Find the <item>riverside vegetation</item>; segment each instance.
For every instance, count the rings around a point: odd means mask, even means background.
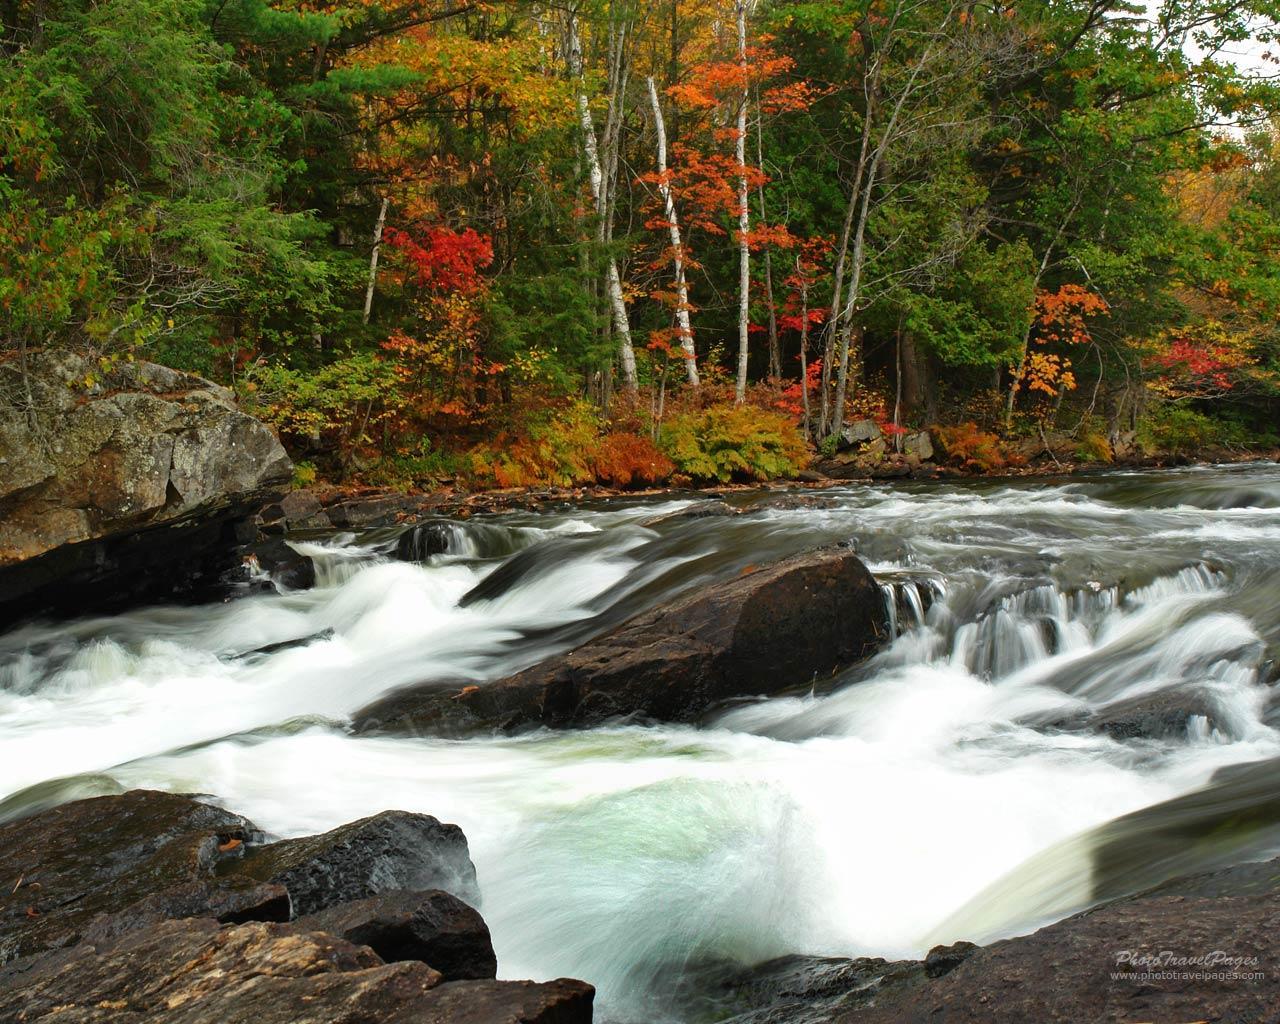
[[[600,482],[616,486],[793,476],[816,450],[833,455],[853,422],[872,420],[892,451],[906,429],[932,428],[952,462],[989,473],[1038,451],[1085,462],[1214,448],[1245,452],[1276,445],[1280,208],[1273,0],[959,2],[955,0],[588,0],[561,7],[529,2],[204,0],[5,0],[0,10],[0,348],[6,418],[29,421],[41,413],[24,379],[34,354],[70,348],[88,367],[75,386],[92,392],[125,363],[141,359],[213,378],[280,433],[300,478],[423,488],[454,480],[471,487]]]

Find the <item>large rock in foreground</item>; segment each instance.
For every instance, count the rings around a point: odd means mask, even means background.
[[[126,794],[75,801],[0,826],[0,1021],[60,1024],[202,1024],[249,1021],[267,1024],[591,1024],[594,989],[584,982],[562,979],[546,983],[494,980],[496,962],[487,927],[477,911],[443,890],[406,891],[405,884],[446,882],[475,896],[475,875],[461,830],[425,815],[388,811],[313,837],[270,843],[244,818],[185,796],[133,790]],[[316,912],[288,923],[298,905]]]
[[[877,582],[851,549],[834,547],[798,555],[764,567],[750,569],[731,581],[707,586],[635,618],[602,637],[513,676],[478,686],[410,690],[387,698],[357,714],[355,724],[360,731],[401,731],[455,734],[481,730],[587,726],[618,717],[690,722],[725,700],[770,694],[826,677],[871,655],[888,637],[885,602]]]
[[[282,921],[386,893],[443,889],[475,906],[479,901],[475,871],[462,830],[430,816],[391,810],[318,835],[267,843],[259,829],[243,817],[185,796],[136,789],[125,794],[74,801],[30,817],[0,825],[0,961],[75,943],[83,938],[102,938],[171,918],[210,917],[227,923],[251,920]]]
[[[585,983],[563,979],[547,983],[477,981],[443,982],[440,973],[420,961],[385,964],[372,950],[320,932],[302,932],[291,926],[253,923],[223,928],[211,920],[171,921],[97,944],[86,942],[67,950],[0,968],[0,1017],[3,1021],[90,1024],[253,1022],[257,1024],[535,1024],[591,1024],[593,989]]]
[[[94,606],[165,597],[216,579],[234,553],[237,525],[291,478],[291,463],[267,426],[238,410],[232,393],[204,379],[146,362],[123,363],[105,371],[96,363],[67,352],[36,352],[0,363],[0,620],[46,610],[87,611]]]

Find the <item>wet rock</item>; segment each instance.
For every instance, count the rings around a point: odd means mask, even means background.
[[[1105,708],[1090,723],[1090,729],[1103,732],[1117,740],[1140,738],[1186,738],[1194,720],[1201,719],[1211,728],[1216,725],[1218,717],[1217,710],[1205,695],[1189,691],[1159,693],[1116,703]]]
[[[277,884],[216,884],[208,882],[194,882],[171,887],[150,895],[118,912],[100,915],[89,922],[79,937],[82,942],[101,942],[139,929],[152,928],[163,921],[193,918],[212,918],[221,923],[245,923],[251,921],[284,923],[292,919],[291,903],[287,888]]]
[[[394,557],[403,561],[423,561],[434,555],[448,553],[455,528],[444,522],[429,522],[416,525],[402,533],[397,540]]]
[[[199,900],[209,895],[197,884],[207,880],[221,863],[238,855],[257,830],[243,817],[184,796],[137,789],[126,794],[79,800],[0,826],[0,961],[74,943],[92,920],[150,899],[146,913],[159,912],[161,900],[172,898],[179,907],[184,896],[156,896],[163,889],[178,894],[183,886],[195,886],[186,898]]]
[[[827,676],[872,654],[889,635],[883,596],[874,578],[851,550],[837,546],[803,554],[760,568],[749,567],[736,579],[703,587],[636,617],[611,632],[530,669],[499,681],[442,692],[438,687],[399,693],[356,713],[357,731],[461,733],[496,729],[511,731],[540,725],[559,728],[590,725],[624,715],[664,721],[692,721],[729,698],[774,693]]]
[[[491,979],[496,976],[497,964],[488,928],[479,913],[453,895],[440,890],[426,892],[396,891],[344,904],[299,918],[295,925],[303,931],[322,931],[373,949],[384,961],[418,960],[428,964],[447,980]]]
[[[362,900],[392,891],[442,889],[475,906],[480,902],[475,872],[463,831],[455,825],[442,823],[428,815],[399,811],[388,811],[341,826],[321,835],[286,840],[253,849],[230,873],[255,880],[282,884],[289,890],[295,915],[304,916],[353,900]]]
[[[216,585],[222,572],[234,565],[233,551],[254,512],[271,493],[286,486],[293,467],[270,429],[237,409],[233,394],[207,380],[145,362],[125,362],[105,372],[95,363],[68,351],[30,352],[23,367],[17,360],[0,366],[0,619],[45,611],[76,612],[166,598]],[[22,408],[2,397],[24,395]]]
[[[300,553],[281,538],[271,538],[243,549],[241,554],[246,570],[255,567],[269,576],[272,584],[287,590],[304,590],[315,586],[316,580],[315,564],[311,558]]]
[[[559,979],[544,983],[525,981],[461,981],[442,984],[420,1005],[421,1016],[413,1018],[413,1024],[545,1024],[591,1024],[593,1017],[594,987],[584,982],[571,979]]]
[[[908,985],[882,987],[873,1005],[831,1017],[840,1024],[911,1024],[944,1021],[948,1024],[1077,1024],[1081,1022],[1182,1021],[1275,1022],[1280,1001],[1280,976],[1274,965],[1274,937],[1280,925],[1280,860],[1186,878],[1075,916],[1026,936],[998,942],[974,951],[944,976]],[[1141,958],[1160,957],[1165,950],[1176,957],[1241,957],[1244,963],[1149,967]]]
[[[1220,727],[1218,711],[1206,694],[1187,689],[1165,691],[1115,702],[1094,712],[1084,712],[1056,718],[1040,723],[1044,727],[1066,732],[1092,732],[1105,734],[1118,741],[1137,739],[1186,739],[1195,720],[1202,720],[1210,728]]]
[[[162,1020],[169,1024],[252,1021],[259,1024],[325,1024],[331,1022],[423,1020],[410,1016],[442,979],[424,963],[383,964],[371,950],[322,934],[301,934],[284,925],[255,923],[222,928],[214,920],[170,921],[99,943],[83,943],[69,950],[14,963],[0,971],[0,1018],[8,1021],[141,1022]]]
[[[110,939],[11,963],[0,969],[0,1020],[68,1024],[212,1024],[372,1024],[591,1024],[594,992],[590,984],[566,979],[543,983],[482,980],[445,983],[439,973],[419,961],[384,964],[372,950],[324,933],[300,931],[296,926],[258,923],[221,927],[210,918],[167,922]]]
[[[718,498],[695,502],[676,511],[644,520],[641,525],[650,528],[669,523],[687,520],[736,516],[742,514],[742,509],[730,505]]]
[[[688,985],[694,994],[689,998],[677,993],[676,1010],[686,1018],[723,1020],[735,1024],[827,1024],[836,1015],[871,1003],[883,987],[925,978],[924,964],[914,961],[889,961],[879,958],[842,958],[793,955],[775,959],[744,969],[739,966],[706,967],[692,972]]]
[[[831,478],[824,473],[816,469],[806,469],[799,471],[796,475],[796,479],[803,482],[812,483],[821,483]]]
[[[926,956],[924,963],[925,975],[930,978],[937,978],[945,976],[961,964],[979,947],[971,942],[961,941],[950,945],[933,947]]]
[[[790,493],[771,496],[767,497],[751,506],[747,511],[772,510],[830,509],[838,507],[839,503],[835,499],[825,495],[798,493]]]

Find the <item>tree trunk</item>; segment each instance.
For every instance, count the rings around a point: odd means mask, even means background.
[[[764,259],[765,271],[764,278],[766,303],[768,319],[768,338],[769,376],[774,379],[781,379],[782,375],[781,357],[776,307],[773,287],[771,249],[766,246],[764,250]],[[763,174],[764,165],[762,131],[762,117],[757,93],[756,137],[757,143],[757,166]],[[767,223],[764,186],[762,182],[757,189],[759,209],[758,214],[758,223],[762,225]]]
[[[739,346],[735,399],[738,404],[745,402],[748,363],[750,279],[749,231],[750,225],[748,186],[745,158],[746,132],[749,89],[744,81],[737,118],[736,147],[736,159],[740,170],[738,194],[739,303],[738,324]],[[745,76],[746,60],[746,24],[747,0],[737,0],[735,7],[738,41],[738,60]]]
[[[681,234],[672,191],[667,175],[667,144],[665,124],[654,79],[651,75],[647,80],[648,91],[653,112],[657,145],[657,164],[659,179],[659,189],[664,202],[664,209],[669,229],[677,295],[676,316],[680,346],[683,350],[688,382],[696,388],[700,384],[690,318],[690,308]]]
[[[857,205],[858,193],[856,189],[851,194],[842,228],[833,274],[832,302],[824,333],[825,341],[822,356],[820,410],[818,432],[823,438],[827,435],[831,412],[830,408],[831,374],[842,310],[842,291],[845,274],[845,268],[854,217]]]
[[[380,207],[374,230],[367,286],[363,309],[363,323],[368,324],[370,319],[373,300],[382,239],[389,202],[388,198],[383,198]]]
[[[901,391],[902,417],[907,421],[913,420],[920,413],[924,400],[924,381],[923,376],[927,371],[927,367],[922,367],[920,356],[913,333],[909,330],[901,330],[899,334],[900,343],[899,356]]]
[[[569,61],[571,74],[578,80],[577,104],[585,157],[597,216],[604,218],[608,215],[604,203],[604,176],[600,160],[593,119],[583,81],[581,48],[575,16],[569,15],[570,48]],[[611,254],[608,258],[607,288],[614,329],[618,336],[619,351],[624,387],[633,393],[637,387],[637,374],[628,316],[616,260]]]
[[[803,432],[806,439],[811,438],[811,413],[809,391],[807,356],[809,329],[808,304],[808,286],[803,272],[801,256],[796,256],[796,270],[801,292],[800,349],[799,358],[800,362],[803,420]]]

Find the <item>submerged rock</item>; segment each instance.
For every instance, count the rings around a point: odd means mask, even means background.
[[[395,694],[357,713],[354,726],[360,731],[400,731],[456,734],[482,730],[586,726],[616,717],[633,716],[662,721],[693,721],[718,704],[731,698],[764,695],[807,684],[866,658],[889,637],[883,593],[873,577],[851,549],[836,547],[806,553],[745,572],[734,580],[708,585],[634,618],[604,636],[511,677],[481,685],[441,690],[438,685]]]
[[[285,840],[251,850],[232,871],[240,876],[284,885],[289,891],[296,916],[308,915],[342,903],[363,899],[398,890],[442,889],[473,905],[479,904],[479,892],[466,838],[458,826],[442,823],[428,815],[388,810],[319,835]]]
[[[0,451],[0,618],[17,618],[44,611],[75,611],[169,597],[216,584],[220,574],[233,564],[235,543],[247,539],[247,521],[272,492],[287,486],[293,467],[277,439],[265,425],[238,410],[232,393],[201,378],[144,362],[122,363],[105,372],[96,363],[66,351],[46,351],[0,364]]]
[[[371,948],[385,961],[418,960],[429,964],[447,980],[491,979],[496,977],[497,963],[488,928],[480,914],[455,896],[440,890],[425,892],[395,891],[337,906],[297,919],[298,929],[322,931]]]

